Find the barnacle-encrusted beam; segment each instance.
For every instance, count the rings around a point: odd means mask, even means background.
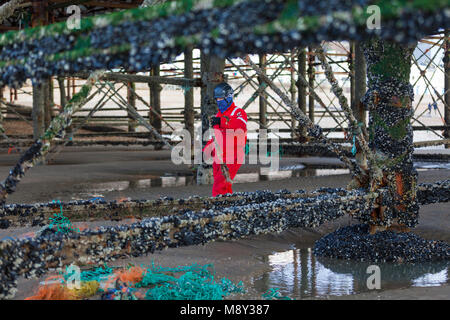
[[[155,200],[142,200],[106,201],[102,199],[72,201],[59,203],[11,204],[0,207],[0,229],[6,229],[10,227],[29,227],[45,225],[54,214],[62,210],[67,218],[74,222],[84,221],[115,220],[121,220],[130,218],[141,219],[152,217],[160,217],[178,214],[185,211],[195,211],[208,210],[219,207],[236,206],[241,206],[278,200],[287,200],[319,198],[319,196],[326,196],[329,191],[336,192],[341,189],[324,188],[313,192],[307,192],[300,190],[293,192],[282,191],[278,192],[264,191],[237,193],[217,198],[193,196],[187,199],[175,199],[166,197]],[[450,181],[448,180],[432,184],[422,184],[418,186],[417,195],[419,203],[423,205],[438,202],[447,202],[450,198]],[[363,222],[370,222],[370,214],[361,212],[356,215]],[[379,194],[385,196],[383,201],[388,202],[387,191],[380,190]]]
[[[167,197],[155,200],[106,201],[102,199],[72,201],[64,203],[13,204],[0,207],[0,228],[32,226],[45,225],[55,212],[60,212],[61,208],[65,216],[74,222],[78,221],[111,220],[119,220],[129,218],[134,218],[141,219],[151,217],[159,217],[177,214],[186,210],[193,211],[209,210],[215,207],[237,206],[274,201],[278,199],[290,200],[288,199],[312,198],[327,194],[328,188],[309,193],[302,190],[291,192],[284,191],[278,192],[264,191],[237,193],[221,197],[200,197],[196,196],[185,199],[175,199]]]
[[[39,81],[52,75],[73,74],[79,72],[120,67],[136,71],[148,70],[151,66],[171,60],[183,52],[186,47],[191,46],[201,49],[205,54],[212,54],[223,58],[242,55],[246,53],[263,53],[284,52],[295,47],[319,43],[324,40],[362,40],[375,36],[400,43],[416,41],[426,35],[450,26],[450,20],[447,0],[414,1],[396,0],[355,0],[345,1],[329,0],[313,6],[307,0],[223,1],[176,0],[151,7],[134,9],[82,19],[80,29],[68,29],[65,22],[42,27],[11,32],[0,35],[0,84],[18,88],[27,78]],[[381,8],[382,29],[370,29],[365,25],[370,14],[366,11],[367,6],[375,4]]]
[[[351,190],[324,188],[307,196],[300,191],[293,193],[286,191],[274,193],[268,191],[238,194],[215,199],[204,199],[210,203],[202,210],[181,209],[179,214],[149,218],[136,223],[63,234],[45,232],[32,239],[8,240],[0,241],[0,299],[11,298],[15,295],[18,276],[29,278],[41,276],[51,268],[58,268],[71,263],[79,265],[104,262],[122,257],[138,256],[166,248],[202,244],[219,239],[237,239],[251,235],[267,233],[277,233],[289,228],[300,227],[316,227],[347,214],[363,220],[368,217],[362,212],[370,212],[380,194],[390,193],[380,188],[379,193],[368,193],[363,190]],[[418,200],[423,204],[450,200],[450,179],[436,184],[424,184],[419,187]],[[201,199],[192,199],[190,205],[198,204]],[[176,200],[181,207],[183,202]],[[162,201],[161,206],[169,204]]]

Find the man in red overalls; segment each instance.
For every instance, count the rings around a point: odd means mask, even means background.
[[[232,193],[232,183],[227,181],[226,177],[223,175],[223,171],[220,165],[227,165],[229,173],[229,178],[233,180],[244,161],[245,155],[245,147],[247,139],[247,114],[243,109],[236,107],[233,101],[233,89],[226,83],[220,83],[214,90],[214,98],[218,106],[219,111],[211,121],[211,127],[214,128],[215,136],[206,145],[204,150],[211,148],[215,149],[210,153],[214,156],[213,169],[214,180],[212,194],[214,197],[221,194]]]

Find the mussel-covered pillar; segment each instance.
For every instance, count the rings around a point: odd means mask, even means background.
[[[375,191],[382,187],[389,189],[389,195],[382,198],[377,199],[378,206],[368,218],[372,233],[380,230],[391,229],[405,231],[418,224],[418,205],[416,199],[416,191],[417,173],[413,166],[413,131],[410,121],[414,111],[412,107],[413,95],[413,88],[410,83],[411,57],[416,44],[410,45],[403,45],[376,39],[372,39],[363,43],[364,52],[367,64],[368,90],[364,98],[364,103],[369,111],[369,146],[375,153],[375,163],[370,167],[371,175],[370,190]]]
[[[202,81],[205,88],[202,95],[201,107],[202,129],[202,137],[210,127],[210,118],[214,116],[217,112],[217,106],[214,97],[214,89],[217,85],[225,80],[224,75],[225,59],[212,55],[207,55],[202,53],[201,58],[202,62]],[[209,184],[213,183],[213,174],[211,165],[207,165],[203,160],[202,163],[197,169],[197,184]],[[207,141],[202,141],[202,148],[204,147]]]

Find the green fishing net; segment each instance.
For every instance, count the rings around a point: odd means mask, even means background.
[[[214,281],[215,273],[213,265],[209,264],[201,266],[195,263],[189,266],[181,266],[172,268],[157,266],[152,262],[151,266],[140,266],[144,270],[141,282],[132,283],[128,283],[126,289],[133,290],[147,288],[144,299],[153,300],[220,300],[229,295],[235,293],[245,293],[244,286],[242,281],[236,285],[229,279],[223,278],[219,281]],[[80,279],[83,282],[98,281],[99,283],[109,279],[114,272],[114,269],[119,269],[119,267],[108,267],[106,264],[102,266],[81,272]],[[123,294],[124,284],[119,288],[99,289],[99,292],[107,292],[108,299],[117,300],[122,300],[129,295]],[[72,277],[75,270],[67,268],[63,275],[65,281]],[[121,269],[130,269],[133,265],[126,267]]]
[[[153,262],[151,267],[147,269],[141,282],[136,284],[136,287],[143,287],[154,286],[146,292],[145,299],[154,300],[221,300],[225,297],[233,293],[243,293],[244,291],[242,280],[236,285],[228,279],[224,278],[219,282],[214,281],[215,274],[213,266],[209,264],[202,266],[195,264],[183,267],[170,268],[156,267]],[[182,273],[178,277],[175,275]]]
[[[286,296],[282,296],[280,292],[278,291],[281,289],[277,288],[271,288],[266,292],[262,294],[262,298],[268,300],[292,300],[290,297]]]
[[[81,271],[80,276],[80,280],[85,282],[96,281],[100,282],[104,280],[110,275],[113,273],[114,269],[113,267],[108,267],[107,264],[103,264],[105,265],[99,267],[93,268],[90,270]],[[66,281],[77,271],[74,269],[69,267],[65,267],[67,268],[63,274],[64,280]]]

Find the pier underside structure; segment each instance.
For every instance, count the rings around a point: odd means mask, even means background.
[[[125,113],[127,129],[122,135],[152,141],[156,148],[171,147],[172,141],[165,135],[179,123],[191,131],[197,119],[204,125],[212,111],[211,86],[221,81],[240,80],[237,96],[251,88],[252,93],[243,107],[248,109],[257,98],[259,113],[249,115],[256,128],[269,128],[281,123],[290,137],[284,142],[293,150],[305,143],[316,145],[336,155],[351,171],[353,178],[347,190],[325,188],[310,194],[303,192],[260,192],[233,195],[219,198],[165,199],[156,202],[134,201],[119,203],[93,202],[67,203],[62,205],[70,219],[109,219],[127,212],[134,212],[142,221],[132,224],[64,234],[43,233],[32,239],[8,240],[0,242],[0,298],[11,298],[14,294],[18,276],[34,277],[72,262],[83,264],[148,253],[168,247],[203,243],[217,239],[231,239],[253,234],[282,231],[287,228],[302,226],[314,227],[348,213],[370,225],[373,233],[391,228],[407,230],[418,224],[418,205],[449,201],[449,181],[417,186],[417,173],[412,164],[414,126],[427,129],[438,137],[418,145],[445,145],[449,144],[448,33],[450,19],[446,1],[366,1],[363,8],[360,1],[325,1],[326,5],[312,8],[304,1],[279,0],[267,1],[215,1],[177,0],[135,9],[142,1],[110,1],[102,7],[98,1],[83,1],[83,12],[90,14],[112,9],[128,9],[81,19],[80,28],[69,29],[66,22],[54,23],[64,15],[60,10],[70,3],[59,1],[17,2],[16,12],[31,12],[29,25],[36,28],[23,28],[24,17],[13,20],[10,8],[0,14],[7,27],[13,30],[0,35],[0,86],[10,89],[10,101],[2,100],[3,125],[11,113],[32,124],[33,140],[31,146],[24,141],[21,159],[0,185],[1,225],[7,227],[42,223],[59,204],[6,205],[7,196],[14,192],[27,171],[39,163],[44,163],[56,145],[77,143],[77,129],[86,125],[101,110],[112,103]],[[163,111],[161,97],[163,86],[175,86],[183,91],[185,102],[182,119],[170,118]],[[418,113],[425,95],[443,107],[442,125],[427,125]],[[30,79],[33,87],[31,121],[26,108],[13,102]],[[370,15],[365,11],[368,5],[379,5],[382,15],[381,29],[368,29],[366,23]],[[425,83],[425,92],[414,98],[414,87],[409,80],[415,67],[419,72],[416,83]],[[443,71],[444,92],[434,89],[431,79]],[[201,103],[196,115],[192,94],[196,87],[201,90]],[[150,99],[138,93],[137,84],[149,85]],[[11,148],[17,141],[2,129],[3,141]],[[199,53],[200,68],[194,68],[194,51]],[[58,107],[52,97],[58,90],[61,98]],[[163,75],[163,67],[171,64],[174,70]],[[326,116],[329,121],[329,129],[319,126]],[[439,50],[444,53],[443,64],[436,60]],[[83,109],[94,97],[98,98],[93,106]],[[356,149],[354,158],[345,142]],[[413,55],[417,47],[424,56]],[[138,102],[146,107],[143,111],[137,108]],[[85,114],[76,120],[75,116],[83,110]],[[343,136],[330,137],[340,131]],[[367,73],[368,82],[361,83]]]

